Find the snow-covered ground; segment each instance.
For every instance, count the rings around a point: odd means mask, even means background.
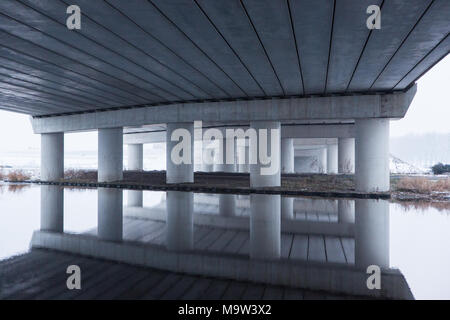
[[[412,165],[396,157],[391,154],[390,156],[389,163],[390,173],[393,174],[423,174],[430,173],[430,169],[420,168]]]

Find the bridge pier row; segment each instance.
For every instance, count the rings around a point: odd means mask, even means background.
[[[355,138],[338,138],[338,173],[342,173],[347,174],[354,173],[355,167]]]
[[[139,171],[143,171],[143,144],[128,144],[128,170]],[[143,191],[139,191],[129,190],[127,193],[127,205],[130,207],[143,207]]]
[[[166,183],[170,184],[175,183],[185,183],[194,182],[194,122],[181,122],[179,123],[167,123],[166,138]],[[180,143],[183,143],[183,145],[190,144],[191,147],[183,148],[183,152],[187,151],[190,154],[184,155],[173,148]],[[172,152],[176,158],[177,157],[187,158],[187,162],[174,163],[172,157]],[[174,141],[172,141],[172,134],[174,134]],[[184,139],[188,139],[188,141],[184,141]]]
[[[41,181],[57,181],[64,178],[64,133],[49,133],[45,134],[41,134],[41,172],[40,177]],[[64,189],[58,186],[45,185],[41,185],[40,192],[40,229],[55,232],[63,232],[64,208]]]
[[[98,215],[97,234],[99,239],[110,241],[122,241],[123,237],[123,190],[115,188],[98,188]]]
[[[327,157],[327,174],[337,174],[338,172],[338,146],[335,144],[329,144],[331,145],[327,145],[326,151]]]
[[[357,191],[369,192],[380,191],[389,191],[390,187],[389,156],[389,119],[384,119],[379,118],[375,119],[357,119],[355,122],[356,128],[355,151],[355,186]]]
[[[107,128],[98,130],[98,182],[109,182],[118,181],[123,179],[123,128]]]
[[[194,231],[193,214],[194,196],[192,192],[167,191],[166,212],[167,210],[166,231],[166,246],[168,250],[178,251],[189,250],[193,249],[194,243]]]
[[[366,268],[371,265],[376,265],[382,268],[389,268],[389,202],[384,200],[360,199],[355,199],[355,263],[357,267]]]
[[[272,195],[250,194],[250,257],[254,259],[279,259],[281,250],[281,195]],[[278,129],[278,133],[280,132],[280,122],[272,121],[251,122],[250,126],[255,129],[259,136],[260,129],[267,129],[267,153],[271,156],[272,164],[267,165],[263,164],[259,156],[255,158],[259,153],[259,145],[252,145],[257,142],[250,139],[250,153],[251,163],[256,163],[250,165],[250,185],[255,188],[264,187],[276,187],[281,185],[280,165],[281,159],[281,142],[280,135],[271,129]],[[270,165],[273,166],[271,170],[266,171]],[[260,142],[258,136],[258,143],[264,144],[264,141]],[[256,154],[253,153],[252,150],[256,150]]]

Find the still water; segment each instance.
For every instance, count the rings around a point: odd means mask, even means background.
[[[407,281],[413,294],[416,299],[450,299],[450,251],[448,247],[450,240],[450,211],[445,208],[403,206],[396,203],[390,203],[386,212],[388,221],[387,242],[389,266],[400,269]],[[40,228],[41,187],[36,185],[6,185],[0,185],[0,260],[28,250],[33,231]],[[64,232],[71,233],[96,232],[98,219],[97,208],[97,189],[78,189],[64,188]],[[338,200],[290,198],[287,205],[292,206],[292,216],[288,217],[301,227],[302,223],[309,226],[315,222],[324,222],[336,227],[342,217],[338,217]],[[218,195],[194,194],[194,216],[222,215],[223,207],[228,212],[232,212],[234,217],[246,217],[250,215],[249,196],[232,196],[234,209],[226,206],[230,199],[230,195]],[[146,191],[143,194],[143,208],[151,208],[153,215],[164,215],[166,204],[166,193]],[[351,247],[354,240],[344,237],[340,237],[345,257],[344,263],[354,263],[354,257],[346,253],[346,244]],[[141,210],[130,211],[124,210],[124,224],[129,217],[142,215]],[[124,192],[124,206],[128,203],[129,192]],[[359,218],[352,216],[344,218],[351,223]],[[266,196],[261,196],[259,203],[263,204]],[[318,235],[310,236],[310,242],[315,239]],[[328,253],[327,260],[333,258]],[[196,232],[201,232],[199,227]],[[288,200],[282,198],[282,202]],[[251,253],[252,249],[247,248]]]

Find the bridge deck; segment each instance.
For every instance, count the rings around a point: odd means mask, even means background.
[[[295,260],[328,262],[350,264],[354,264],[354,238],[332,236],[282,233],[281,238],[281,257]],[[234,230],[222,228],[199,226],[194,226],[194,250],[212,253],[236,254],[248,257],[249,253],[249,245],[250,235],[248,231]],[[164,245],[165,241],[165,223],[160,221],[155,221],[147,219],[137,219],[124,217],[123,234],[124,240],[138,241],[150,244],[160,245]],[[87,233],[92,234],[96,234],[96,229],[92,229]]]
[[[313,299],[343,299],[355,297],[330,295],[326,293],[301,290],[277,286],[185,275],[148,268],[135,267],[129,265],[41,249],[34,249],[28,253],[5,260],[0,262],[0,299],[224,299],[240,299],[244,300],[261,299],[283,299],[290,300]],[[81,290],[68,290],[66,286],[66,267],[71,264],[75,264],[81,267]]]

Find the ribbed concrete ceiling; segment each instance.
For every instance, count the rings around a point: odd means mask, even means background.
[[[88,111],[97,109],[198,100],[312,95],[401,90],[406,88],[450,51],[450,0],[444,0],[230,0],[32,0],[1,0],[0,5],[0,108],[29,114],[34,116]],[[82,14],[81,30],[71,31],[66,28],[66,8],[73,4],[80,6]],[[371,30],[366,27],[366,8],[371,4],[381,5],[381,30]]]

